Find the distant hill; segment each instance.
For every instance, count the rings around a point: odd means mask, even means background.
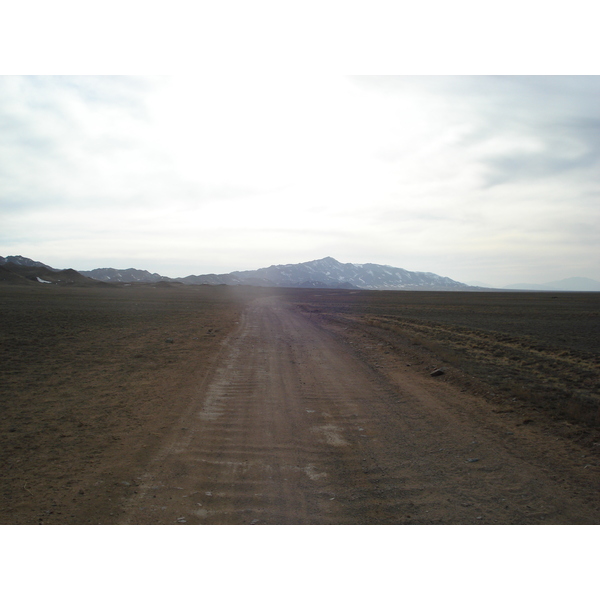
[[[276,265],[251,271],[237,271],[226,274],[195,275],[177,279],[183,283],[194,284],[258,285],[277,287],[312,287],[384,290],[462,290],[472,289],[467,285],[433,273],[413,272],[400,268],[369,263],[364,264],[342,263],[331,257],[296,264]]]
[[[0,265],[0,283],[3,284],[30,285],[34,285],[34,282],[29,280],[25,277],[17,273],[1,264]]]
[[[17,284],[27,285],[36,284],[74,285],[81,286],[90,286],[103,285],[99,282],[89,278],[72,269],[58,270],[39,262],[20,256],[10,256],[6,257],[0,257],[0,283]]]
[[[479,281],[469,281],[465,283],[470,286],[476,287],[487,288],[493,288],[495,287],[487,283]]]
[[[162,281],[172,281],[170,278],[162,276],[156,273],[151,273],[145,270],[141,270],[133,268],[124,269],[104,268],[99,268],[89,271],[78,271],[83,275],[97,280],[114,283],[132,283],[136,282],[149,283],[154,283]]]
[[[71,269],[60,270],[22,256],[0,257],[0,283],[52,283],[62,285],[96,285],[100,282],[116,284],[191,285],[247,285],[273,287],[389,290],[484,291],[488,286],[480,282],[463,283],[429,272],[414,272],[389,265],[342,263],[331,257],[296,264],[274,265],[256,270],[238,271],[222,274],[190,275],[186,277],[171,278],[147,271],[133,268],[124,269],[102,268],[77,272]],[[570,291],[600,291],[600,282],[588,278],[575,277],[545,284],[515,284],[501,288],[508,290]]]
[[[6,266],[8,262],[11,266],[24,267],[41,267],[46,268],[53,271],[57,271],[60,269],[55,269],[41,262],[32,260],[32,259],[18,255],[14,256],[0,257],[0,265]]]
[[[543,284],[529,284],[525,283],[513,284],[504,287],[503,289],[516,290],[552,291],[600,291],[600,282],[594,280],[589,278],[581,277],[574,277]]]
[[[326,288],[339,289],[406,290],[467,290],[476,289],[446,277],[424,272],[413,272],[400,268],[370,263],[362,264],[342,263],[331,257],[296,264],[276,265],[260,269],[219,274],[191,275],[186,277],[170,278],[146,271],[132,268],[126,269],[102,268],[79,272],[84,276],[108,283],[181,283],[189,285],[248,285],[268,287]]]

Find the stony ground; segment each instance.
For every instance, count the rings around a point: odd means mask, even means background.
[[[32,288],[0,287],[2,367],[0,517],[1,523],[296,524],[591,524],[600,521],[598,498],[600,475],[597,428],[589,424],[589,411],[567,416],[555,401],[545,409],[537,394],[517,396],[497,383],[506,357],[494,355],[500,342],[519,348],[521,333],[531,344],[536,331],[515,332],[511,340],[483,339],[483,327],[461,322],[440,308],[441,296],[430,296],[430,315],[409,310],[405,296],[367,296],[359,292],[281,291],[216,287]],[[596,350],[580,331],[579,317],[598,308],[595,299],[587,310],[567,302],[562,320],[572,319],[570,348],[559,349],[555,339],[536,340],[544,361],[550,348],[577,368],[551,371],[557,382],[543,380],[558,397],[568,378],[578,377],[580,396],[592,402],[598,375]],[[462,353],[459,344],[466,334],[477,341],[479,355]],[[493,329],[494,321],[472,305],[457,311],[482,319]],[[519,381],[521,388],[540,378],[537,363],[531,363],[530,380]],[[516,366],[526,376],[528,357]],[[445,372],[437,378],[429,374],[438,368]]]

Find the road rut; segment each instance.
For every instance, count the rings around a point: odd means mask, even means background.
[[[354,350],[305,315],[276,296],[254,300],[245,311],[237,330],[226,339],[214,371],[198,388],[185,415],[143,473],[139,475],[137,492],[126,508],[123,524],[359,524],[598,523],[598,509],[576,491],[566,490],[550,464],[545,465],[527,455],[526,440],[494,423],[470,418],[469,397],[437,381],[426,385],[409,373],[391,372],[385,377],[367,365]],[[451,395],[456,402],[449,404],[444,400]]]

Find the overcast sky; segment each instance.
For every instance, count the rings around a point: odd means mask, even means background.
[[[172,276],[250,269],[332,256],[343,262],[387,264],[415,271],[429,271],[464,282],[477,280],[498,286],[520,282],[541,283],[578,275],[600,280],[600,77],[459,76],[455,77],[233,76],[215,75],[204,77],[0,77],[0,256],[20,254],[59,268],[134,267]]]

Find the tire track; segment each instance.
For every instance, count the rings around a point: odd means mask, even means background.
[[[598,517],[575,499],[560,497],[546,475],[508,448],[498,436],[446,407],[438,395],[449,392],[446,388],[425,389],[412,379],[385,380],[317,324],[274,297],[252,301],[241,320],[239,329],[225,341],[214,375],[202,385],[176,431],[140,477],[138,492],[127,509],[125,523],[254,524],[327,524],[592,522]]]

